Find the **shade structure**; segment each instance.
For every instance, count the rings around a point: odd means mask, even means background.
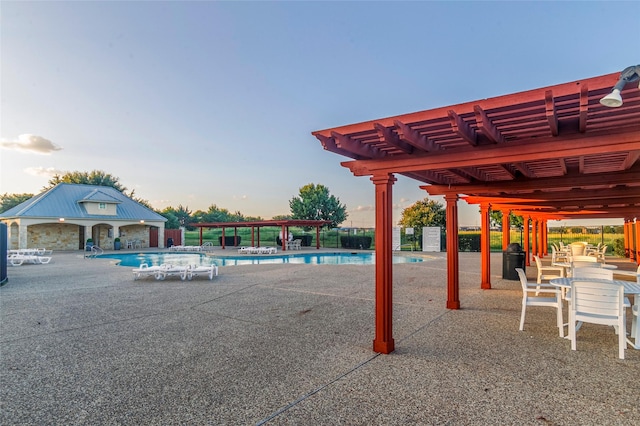
[[[619,80],[619,72],[527,91],[336,127],[312,132],[326,150],[349,159],[340,163],[356,176],[369,176],[376,187],[376,216],[386,218],[391,196],[390,179],[399,174],[415,180],[428,194],[444,196],[447,210],[447,254],[449,266],[447,307],[454,309],[460,307],[457,290],[457,200],[480,205],[484,225],[490,209],[521,215],[533,223],[532,245],[539,254],[545,255],[546,221],[576,218],[623,218],[627,224],[640,216],[640,91],[636,85],[628,85],[620,91],[625,103],[614,109],[599,103]],[[376,265],[376,286],[381,288],[377,308],[390,305],[391,266]],[[488,268],[488,238],[483,238],[482,288],[490,288],[490,276]],[[374,348],[393,348],[390,325],[386,323],[375,330],[386,336],[383,342],[374,342]],[[383,250],[391,242],[378,237],[380,229],[376,229],[376,250]],[[376,226],[390,227],[390,223],[376,220]],[[385,318],[391,318],[389,310],[382,313]]]

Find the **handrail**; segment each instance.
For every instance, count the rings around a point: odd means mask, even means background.
[[[92,246],[89,254],[85,255],[85,258],[94,258],[104,253],[104,250],[102,249],[98,246],[94,245],[95,246]]]

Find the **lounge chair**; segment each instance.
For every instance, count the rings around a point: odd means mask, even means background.
[[[193,264],[189,266],[187,273],[187,277],[190,281],[194,276],[204,275],[208,275],[210,280],[212,280],[214,276],[218,276],[218,267],[213,264],[205,266],[200,266]]]
[[[254,251],[258,249],[257,247],[241,247],[238,249],[238,253],[246,254],[250,254],[254,252]]]
[[[149,266],[148,264],[144,263],[142,264],[141,264],[139,268],[133,269],[132,271],[134,275],[134,280],[136,280],[143,277],[153,276],[155,277],[157,271],[159,271],[160,267],[158,266]]]
[[[164,280],[168,276],[179,276],[182,281],[186,280],[189,268],[188,266],[180,265],[162,264],[164,265],[160,265],[159,269],[156,271],[155,276],[157,280]]]
[[[12,254],[7,257],[8,263],[9,265],[14,266],[20,266],[23,264],[24,260],[22,256],[16,254]]]

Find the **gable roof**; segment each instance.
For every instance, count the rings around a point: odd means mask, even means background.
[[[60,183],[54,187],[0,214],[0,218],[58,218],[63,217],[67,219],[105,219],[110,221],[119,220],[132,220],[159,221],[166,222],[166,218],[131,199],[122,193],[111,187],[91,185]],[[103,202],[113,204],[118,204],[116,216],[110,215],[100,215],[88,214],[82,204],[84,202]]]

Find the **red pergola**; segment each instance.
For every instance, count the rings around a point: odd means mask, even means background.
[[[273,220],[257,221],[235,222],[226,222],[194,223],[189,225],[200,228],[199,239],[201,245],[203,242],[203,228],[222,228],[222,249],[225,249],[225,228],[234,228],[234,236],[237,236],[237,228],[251,228],[251,246],[256,245],[256,236],[258,247],[260,244],[260,227],[280,227],[283,235],[287,235],[289,227],[293,226],[302,227],[316,227],[316,248],[320,249],[320,237],[319,239],[320,228],[331,223],[331,221],[321,220],[303,220],[290,219],[286,220]],[[286,239],[282,239],[282,250],[286,252]],[[257,228],[257,236],[255,231]]]
[[[532,253],[542,255],[546,253],[546,224],[548,220],[571,218],[622,218],[625,222],[625,243],[632,259],[640,262],[636,253],[640,243],[640,93],[637,83],[627,84],[622,93],[623,105],[617,108],[605,107],[598,101],[612,90],[621,74],[615,73],[518,93],[312,132],[326,150],[353,159],[340,163],[356,176],[369,176],[375,187],[376,221],[376,332],[373,347],[376,352],[389,353],[395,349],[392,331],[392,250],[391,241],[392,219],[392,188],[397,173],[418,181],[429,194],[444,196],[446,204],[448,279],[447,309],[460,308],[458,292],[458,224],[457,201],[461,198],[470,203],[479,205],[482,217],[481,256],[481,289],[491,289],[489,262],[489,213],[490,209],[503,211],[503,229],[509,229],[508,212],[524,216],[526,231],[531,221]],[[506,231],[502,240],[504,248],[510,243]],[[525,232],[525,247],[529,248],[529,232]]]

